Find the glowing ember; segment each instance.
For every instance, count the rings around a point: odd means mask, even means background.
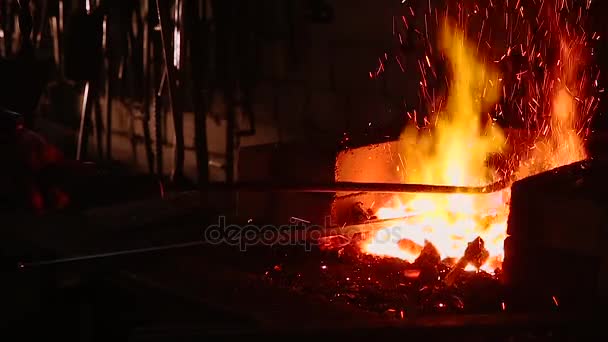
[[[443,99],[429,97],[429,74],[438,77],[430,58],[434,50],[429,41],[428,17],[436,19],[441,11],[430,7],[424,17],[427,53],[420,62],[422,96],[434,106],[425,122],[432,122],[432,134],[424,133],[415,125],[408,125],[400,140],[402,165],[400,169],[404,182],[461,186],[484,186],[509,175],[521,178],[586,158],[582,136],[598,101],[588,93],[592,83],[597,89],[597,75],[593,78],[584,58],[590,54],[581,20],[583,11],[588,11],[590,1],[577,5],[578,1],[557,1],[570,6],[552,6],[543,2],[529,22],[523,5],[518,0],[514,10],[522,16],[510,17],[511,8],[507,0],[502,9],[490,2],[482,19],[477,43],[470,43],[466,38],[470,23],[481,12],[477,6],[471,11],[458,5],[458,25],[441,24],[440,51],[449,64],[451,73],[450,92],[445,105]],[[396,196],[375,212],[379,219],[401,219],[397,223],[376,232],[363,246],[368,254],[396,257],[413,262],[419,255],[426,242],[432,243],[443,258],[461,258],[469,242],[481,237],[491,258],[480,268],[489,272],[501,266],[506,235],[510,189],[498,193],[478,195],[470,194],[417,194]],[[529,151],[517,155],[508,170],[495,170],[486,162],[491,156],[508,150],[505,137],[494,121],[481,118],[501,116],[505,107],[519,114],[527,127],[539,133]],[[491,11],[502,14],[504,10],[505,27],[509,43],[525,31],[523,43],[508,46],[502,58],[493,64],[480,61],[482,42],[490,47],[487,27]],[[516,75],[500,75],[498,64],[516,54],[524,59],[522,65],[508,69]],[[577,12],[576,25],[569,24],[570,10]],[[402,16],[403,24],[408,27],[407,16]],[[519,21],[529,23],[524,31]],[[465,269],[471,271],[477,269],[469,264]],[[444,18],[450,17],[446,8]],[[396,33],[402,43],[401,33]]]

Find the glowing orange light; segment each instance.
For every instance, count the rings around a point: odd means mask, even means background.
[[[401,137],[399,158],[402,164],[396,168],[406,183],[464,186],[484,186],[502,178],[487,163],[488,157],[508,147],[502,130],[491,122],[484,126],[480,118],[494,108],[502,113],[500,98],[516,102],[512,91],[506,88],[503,81],[505,75],[501,75],[491,66],[475,59],[476,47],[465,39],[464,30],[445,24],[441,34],[440,45],[451,66],[450,92],[447,103],[433,108],[432,112],[436,114],[432,135],[421,134],[417,126],[407,126]],[[462,258],[468,243],[481,236],[491,257],[480,269],[490,271],[502,266],[509,210],[510,189],[490,194],[413,194],[396,196],[375,211],[378,219],[398,219],[398,223],[377,231],[364,244],[364,251],[371,254],[401,258],[413,263],[428,240],[436,247],[442,258]],[[592,105],[598,101],[592,96],[585,96],[585,88],[597,83],[597,78],[589,77],[582,69],[585,65],[585,40],[568,31],[553,32],[559,39],[559,54],[553,63],[547,63],[544,45],[541,53],[535,44],[525,48],[521,43],[514,51],[510,46],[501,60],[521,50],[521,55],[538,59],[538,64],[547,70],[543,80],[535,80],[530,69],[511,74],[519,83],[532,82],[527,91],[526,103],[516,103],[520,111],[524,108],[547,119],[538,128],[536,139],[526,152],[517,156],[518,163],[511,171],[518,179],[584,159],[586,155],[580,128],[581,118],[588,119],[597,107]],[[431,67],[428,55],[424,55],[424,60],[419,63],[422,79],[420,83],[424,98],[429,99],[424,65]],[[552,39],[546,30],[543,39]],[[552,25],[552,30],[559,30],[560,25]],[[475,267],[468,265],[467,270],[474,271]]]

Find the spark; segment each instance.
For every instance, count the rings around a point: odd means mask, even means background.
[[[552,298],[553,302],[556,307],[559,307],[559,303],[557,298],[556,296],[552,296]]]

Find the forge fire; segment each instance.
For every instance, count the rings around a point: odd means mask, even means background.
[[[559,307],[561,298],[554,293],[524,299],[508,296],[504,280],[505,252],[511,208],[512,184],[588,158],[585,144],[591,119],[598,109],[598,95],[604,91],[599,85],[599,71],[593,62],[594,42],[600,37],[587,29],[588,1],[482,1],[476,2],[448,1],[440,7],[433,2],[414,8],[404,1],[402,15],[394,17],[393,30],[398,49],[380,56],[378,68],[369,75],[380,82],[388,71],[420,74],[419,95],[428,109],[425,115],[416,110],[407,111],[409,122],[398,140],[344,151],[336,159],[335,181],[421,184],[475,188],[483,191],[455,193],[337,193],[331,212],[343,226],[344,234],[321,238],[320,253],[303,256],[296,264],[281,250],[272,267],[264,270],[264,277],[271,282],[337,302],[343,302],[401,319],[407,319],[422,313],[453,312],[481,313],[502,312],[529,305],[551,310]],[[401,51],[406,48],[417,48],[419,58],[413,71],[406,67]],[[415,37],[406,37],[404,31],[416,33]],[[505,184],[498,190],[496,184]]]
[[[396,170],[400,181],[407,183],[480,187],[504,180],[513,181],[584,159],[586,155],[584,144],[587,125],[597,106],[598,79],[599,73],[590,62],[593,52],[592,41],[598,38],[596,33],[585,32],[585,20],[590,1],[535,2],[531,7],[507,2],[501,4],[489,1],[483,8],[480,1],[470,7],[460,2],[453,7],[425,9],[423,16],[425,25],[437,25],[438,45],[429,43],[425,48],[426,55],[418,64],[421,74],[420,91],[431,109],[425,125],[408,125],[398,144]],[[488,194],[406,194],[392,197],[387,201],[366,203],[377,219],[391,220],[387,226],[376,231],[362,245],[364,252],[374,255],[395,257],[414,263],[427,244],[434,246],[442,258],[455,259],[463,257],[469,243],[480,238],[488,252],[484,259],[465,267],[493,272],[502,265],[509,212],[510,188]],[[506,112],[519,117],[526,128],[538,132],[523,141],[513,130],[507,131],[500,128],[499,122]],[[416,17],[412,8],[396,22],[407,27]],[[447,64],[446,79],[437,81],[440,66],[432,64],[432,59]],[[373,77],[380,77],[391,56],[387,54],[380,62],[380,67]],[[439,97],[431,85],[446,84],[447,93]],[[493,165],[488,161],[497,156],[507,160],[501,165]],[[502,30],[506,37],[503,46],[495,40]],[[416,111],[408,114],[416,124]],[[396,37],[403,43],[401,34],[396,30]],[[495,58],[496,50],[504,53]],[[398,53],[393,58],[400,61]]]

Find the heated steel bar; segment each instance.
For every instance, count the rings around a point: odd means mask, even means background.
[[[481,187],[450,186],[440,185],[410,184],[388,183],[376,183],[344,182],[308,184],[300,183],[254,182],[238,182],[233,184],[221,183],[211,183],[206,186],[206,190],[233,191],[272,192],[315,192],[324,193],[347,192],[366,192],[389,193],[463,193],[480,194],[491,193],[503,190],[510,186],[512,180],[507,179]]]

